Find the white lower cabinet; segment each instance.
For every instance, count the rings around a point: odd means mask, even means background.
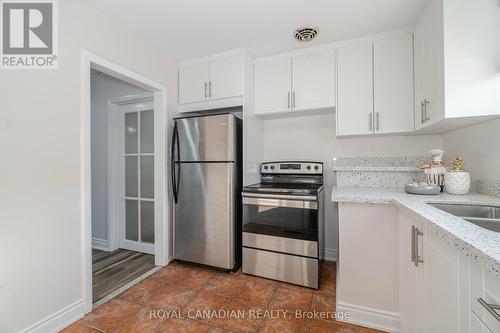
[[[416,220],[411,218],[407,212],[399,210],[398,232],[399,244],[399,257],[398,261],[399,281],[399,307],[401,326],[401,331],[410,333],[425,332],[425,327],[424,268],[422,261],[424,256],[424,227],[422,223]],[[417,256],[421,259],[416,262]]]
[[[351,311],[351,322],[392,332],[419,333],[500,333],[500,290],[500,277],[488,271],[484,265],[478,263],[472,258],[438,235],[427,220],[406,208],[399,208],[389,205],[359,204],[347,204],[340,203],[338,207],[339,211],[339,250],[337,286],[337,311]]]
[[[424,332],[432,333],[459,332],[459,324],[460,320],[459,283],[458,250],[439,238],[431,231],[426,231],[424,259],[423,260],[425,280],[424,292],[425,302],[425,316],[426,328]]]
[[[496,276],[470,258],[470,273],[469,271],[470,282],[469,294],[470,308],[472,312],[491,332],[498,333],[500,332],[500,321],[496,319],[492,312],[497,313],[500,319],[500,309],[497,308],[500,306],[500,278]],[[471,328],[470,333],[476,332],[472,330],[473,322],[471,319]],[[472,319],[474,316],[470,315]]]
[[[399,246],[400,250],[399,271],[399,302],[402,332],[443,333],[459,332],[460,314],[459,281],[458,250],[436,236],[432,231],[425,227],[424,222],[405,210],[399,210]]]

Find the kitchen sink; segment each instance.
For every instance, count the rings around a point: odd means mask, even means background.
[[[444,204],[430,203],[429,205],[444,211],[450,214],[464,219],[480,227],[496,232],[500,232],[500,207],[496,206],[482,205],[449,204]]]

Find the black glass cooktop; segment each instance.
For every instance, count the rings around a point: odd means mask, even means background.
[[[252,185],[245,186],[243,190],[244,192],[259,193],[278,193],[295,195],[315,195],[322,190],[323,186],[322,184],[292,183],[261,183]]]

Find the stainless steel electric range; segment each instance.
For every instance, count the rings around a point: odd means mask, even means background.
[[[323,237],[324,224],[323,203],[323,164],[319,162],[290,162],[286,161],[265,163],[261,164],[261,183],[244,187],[242,195],[243,207],[243,232],[242,243],[243,247],[242,268],[243,273],[249,274],[314,288],[319,288],[321,265],[324,256]]]

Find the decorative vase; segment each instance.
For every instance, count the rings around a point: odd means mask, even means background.
[[[457,172],[451,171],[445,174],[445,189],[447,193],[454,194],[467,194],[470,190],[471,184],[471,180],[470,173],[465,171]]]
[[[454,194],[467,194],[470,190],[471,184],[471,180],[470,173],[465,171],[463,168],[464,162],[464,158],[459,156],[452,161],[453,168],[448,171],[445,175],[445,189],[447,193]]]

